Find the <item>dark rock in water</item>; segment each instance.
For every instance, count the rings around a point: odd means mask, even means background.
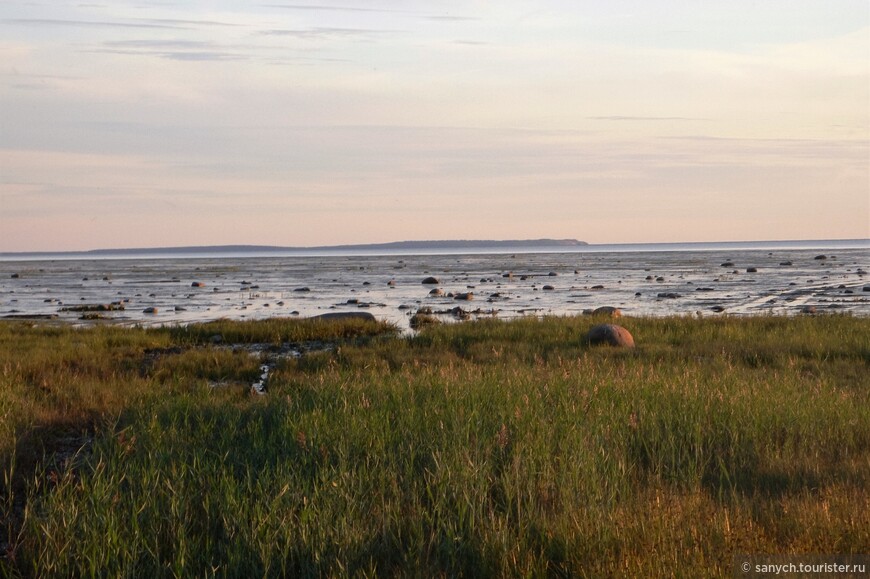
[[[423,279],[421,283],[425,285],[436,285],[440,283],[440,281],[436,278],[431,276],[424,279]]]
[[[659,298],[666,299],[676,299],[681,297],[681,295],[677,293],[669,292],[663,292],[665,293],[660,293],[656,296]]]
[[[750,267],[746,269],[747,274],[748,273],[757,273],[758,271],[759,270],[755,267]]]
[[[11,279],[16,279],[20,278],[20,274],[16,273],[12,273],[14,274],[11,274]]]
[[[361,285],[366,286],[370,286],[372,282],[366,281]]]
[[[554,286],[550,285],[544,285],[542,288],[542,289],[547,291],[551,291],[555,289]]]
[[[454,296],[455,301],[456,300],[465,301],[469,301],[473,300],[474,296],[472,292],[468,292],[466,293],[459,293]]]
[[[176,312],[180,312],[187,311],[186,308],[185,308],[181,306],[175,306],[174,309]]]
[[[340,321],[353,319],[367,321],[377,321],[374,315],[368,312],[334,312],[332,313],[328,313],[315,316],[311,319],[326,321]]]
[[[432,289],[429,293],[430,296],[434,296],[436,297],[445,295],[443,290],[439,288],[434,288],[436,289]]]
[[[601,306],[591,311],[591,315],[605,315],[609,316],[613,318],[617,318],[622,316],[622,312],[619,308],[611,306]]]
[[[784,261],[779,263],[780,266],[792,266],[794,262],[790,261]]]
[[[713,306],[711,309],[712,311],[717,313],[721,313],[725,311],[725,308],[722,306],[716,305],[718,306]]]
[[[665,280],[665,278],[660,276],[654,279],[656,280],[654,281],[659,282],[664,282]]]
[[[613,324],[601,324],[592,327],[588,332],[585,339],[589,344],[594,345],[604,344],[619,347],[631,348],[635,347],[634,339],[628,330],[620,326]]]
[[[866,292],[870,292],[870,286],[864,286],[862,289],[862,291]]]
[[[392,287],[396,285],[396,281],[395,280],[391,280],[386,284],[391,287]]]
[[[818,255],[814,257],[814,260],[825,260],[829,258],[827,256],[822,254],[823,255]]]
[[[590,288],[590,289],[595,290],[600,290],[604,289],[604,286],[602,285],[595,285]]]
[[[694,291],[708,292],[715,291],[715,288],[709,287],[699,287]]]
[[[193,282],[191,285],[191,287],[205,287],[205,284],[202,282]]]
[[[311,291],[310,288],[306,287],[299,287],[301,288],[296,288],[292,291],[302,293]]]
[[[143,313],[148,314],[157,314],[158,312],[158,308],[154,307],[148,307],[143,310]]]
[[[734,263],[730,261],[726,261],[721,264],[721,267],[734,267]]]
[[[558,276],[558,273],[556,272],[550,272],[549,271],[548,276],[553,277]]]

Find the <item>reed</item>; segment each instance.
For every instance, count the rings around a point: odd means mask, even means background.
[[[634,351],[586,346],[582,339],[590,318],[546,318],[430,326],[416,336],[389,336],[377,327],[317,330],[283,321],[220,326],[224,340],[277,341],[310,340],[337,341],[333,350],[280,361],[270,377],[267,396],[251,395],[247,383],[260,360],[209,343],[216,327],[153,330],[0,328],[0,361],[5,433],[14,440],[28,437],[55,405],[89,418],[88,444],[59,464],[49,444],[37,464],[23,468],[14,447],[3,449],[4,473],[25,483],[3,487],[9,556],[0,562],[6,575],[303,576],[463,575],[468,576],[730,575],[735,553],[867,553],[870,547],[870,320],[828,316],[801,318],[623,319],[639,346]],[[38,385],[45,376],[78,389],[74,395],[40,394]],[[40,345],[37,363],[13,361]]]

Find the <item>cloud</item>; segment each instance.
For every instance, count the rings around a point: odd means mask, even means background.
[[[265,30],[260,32],[261,35],[272,36],[279,36],[292,37],[305,40],[314,40],[340,38],[369,38],[380,35],[393,34],[400,32],[396,30],[372,29],[329,27],[315,27],[304,29],[279,29]]]
[[[704,120],[704,119],[674,116],[631,116],[614,115],[610,116],[597,116],[585,117],[591,120],[616,121],[693,121]]]
[[[27,26],[46,27],[96,28],[123,28],[189,30],[189,26],[181,26],[177,24],[163,23],[150,21],[138,22],[106,21],[91,21],[60,19],[8,19],[3,22]]]
[[[169,40],[141,39],[136,40],[112,41],[103,43],[103,47],[86,51],[93,53],[147,56],[153,56],[170,60],[191,62],[196,61],[217,61],[246,60],[251,58],[245,54],[225,49],[212,42],[187,40]]]

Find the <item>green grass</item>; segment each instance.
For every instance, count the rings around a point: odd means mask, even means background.
[[[870,539],[870,320],[843,316],[798,317],[621,319],[639,345],[634,351],[584,345],[582,336],[595,320],[586,317],[433,325],[414,337],[396,337],[386,325],[295,321],[229,322],[162,330],[99,328],[87,330],[0,325],[0,458],[5,480],[0,506],[8,552],[0,570],[11,576],[149,575],[155,576],[730,576],[734,553],[868,553]],[[335,350],[280,361],[271,376],[266,397],[249,393],[261,360],[210,342],[216,333],[227,343],[336,342]],[[87,441],[76,455],[69,440]]]

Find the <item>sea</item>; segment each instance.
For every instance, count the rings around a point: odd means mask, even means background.
[[[98,258],[67,254],[0,257],[0,319],[49,320],[77,325],[110,324],[151,326],[184,324],[220,319],[251,320],[278,317],[308,317],[327,313],[364,311],[408,331],[411,316],[422,309],[447,321],[489,318],[508,319],[526,316],[579,316],[603,306],[617,307],[627,316],[681,316],[843,314],[870,317],[870,239],[851,240],[608,245],[490,248],[485,247],[420,250],[308,250],[217,253],[119,254]],[[436,284],[423,284],[429,276],[438,279]]]

